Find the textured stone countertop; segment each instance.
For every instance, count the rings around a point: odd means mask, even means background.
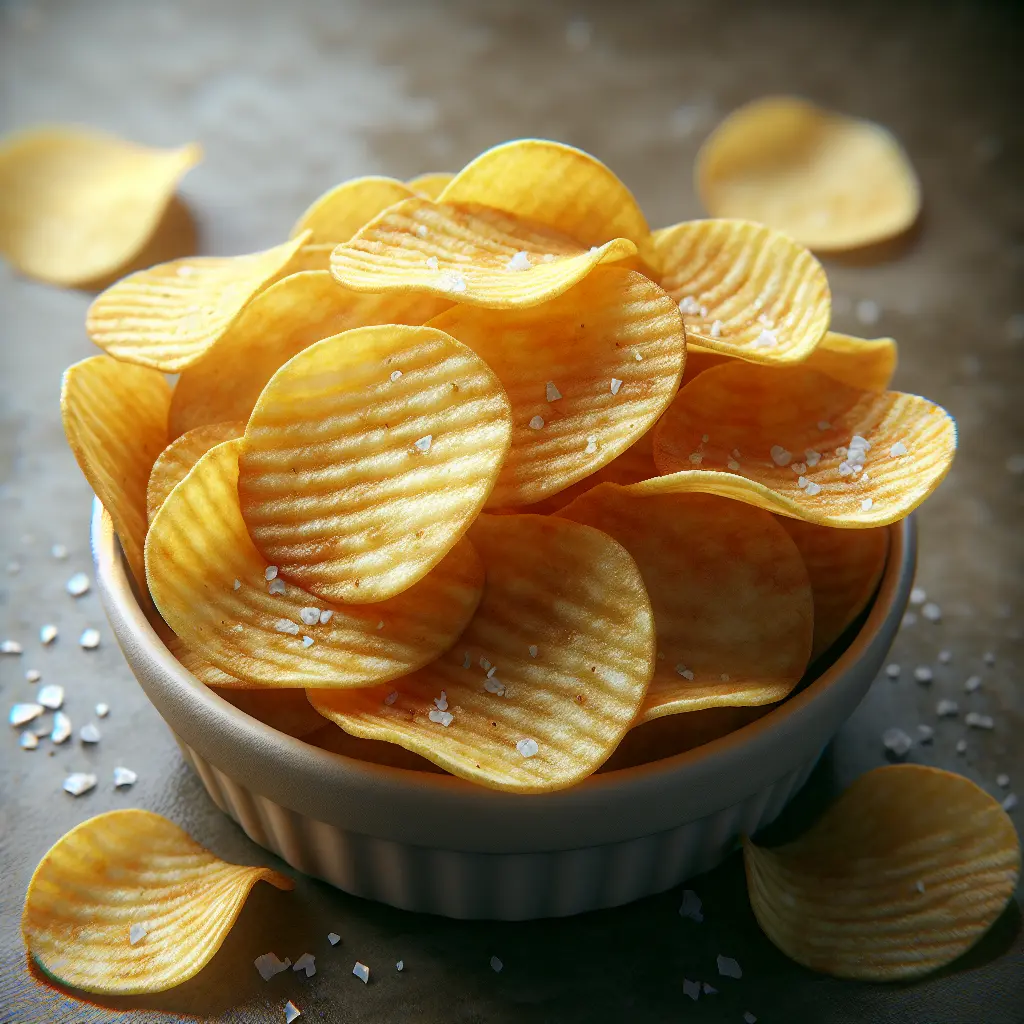
[[[1024,523],[1024,206],[1020,14],[1009,4],[652,3],[484,2],[428,0],[316,2],[79,0],[8,2],[0,6],[0,131],[51,121],[87,122],[154,145],[200,140],[207,156],[182,187],[205,254],[245,252],[278,242],[310,199],[346,176],[454,169],[489,144],[524,134],[557,138],[586,148],[610,164],[632,188],[655,226],[700,215],[690,178],[696,148],[717,117],[765,92],[791,91],[888,125],[905,144],[923,180],[926,208],[919,232],[887,263],[827,260],[839,331],[896,336],[901,346],[896,386],[921,392],[949,408],[959,421],[961,450],[950,476],[920,515],[919,584],[941,608],[941,622],[907,622],[891,655],[904,669],[898,681],[879,678],[781,824],[792,828],[859,773],[884,762],[881,734],[888,726],[934,725],[934,743],[914,746],[907,759],[959,770],[1002,798],[998,773],[1024,796],[1021,692]],[[78,728],[101,700],[111,705],[98,746],[21,751],[12,728],[0,748],[0,1020],[20,1022],[280,1021],[288,997],[303,1009],[302,1021],[445,1023],[741,1021],[746,1010],[763,1022],[1006,1022],[1024,1020],[1024,954],[1018,897],[979,947],[948,969],[915,984],[885,986],[843,982],[810,973],[785,959],[758,930],[746,900],[739,855],[691,884],[705,902],[703,925],[679,918],[679,889],[627,907],[566,920],[523,924],[465,923],[409,914],[356,899],[306,878],[292,895],[258,886],[222,950],[196,979],[159,997],[89,1000],[52,988],[27,968],[17,928],[22,898],[35,863],[57,837],[87,817],[115,807],[139,806],[167,814],[229,860],[274,862],[213,806],[124,664],[94,592],[75,601],[63,589],[73,571],[91,572],[88,544],[89,490],[63,440],[58,410],[60,372],[91,351],[82,326],[89,295],[25,281],[0,265],[0,637],[21,640],[25,655],[0,657],[0,689],[5,705],[30,698],[29,667],[67,688],[66,709]],[[314,979],[288,972],[264,984],[251,961],[270,948],[293,959],[307,949],[319,955]],[[66,773],[87,768],[101,775],[98,789],[77,800],[60,790]],[[712,981],[721,992],[694,1003],[683,996],[683,977]],[[139,772],[133,789],[114,792],[109,773],[119,763]],[[995,716],[991,733],[967,729],[962,715],[971,708]],[[717,979],[717,953],[738,959],[743,979]],[[83,652],[76,640],[85,626],[100,628],[100,649]],[[37,631],[47,621],[61,628],[58,642],[43,649]],[[957,699],[961,715],[937,721],[938,699]],[[910,677],[917,664],[934,668],[934,683],[921,687]],[[878,323],[858,321],[859,301],[878,303]],[[349,973],[356,958],[374,971],[366,987]],[[970,696],[962,684],[974,673],[984,684]],[[324,941],[330,929],[344,936],[335,950]],[[68,546],[66,561],[50,555],[56,543]],[[499,975],[488,966],[493,953],[505,962]]]

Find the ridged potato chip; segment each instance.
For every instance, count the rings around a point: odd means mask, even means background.
[[[435,774],[447,774],[444,770],[422,756],[393,743],[350,735],[313,710],[321,728],[303,737],[304,741],[323,750],[364,762],[412,771],[420,771]],[[307,706],[312,707],[307,700]]]
[[[942,408],[918,396],[897,392],[864,392],[802,367],[763,367],[737,361],[707,370],[682,389],[655,429],[654,459],[664,476],[632,486],[640,493],[696,491],[718,494],[812,523],[845,528],[884,526],[904,518],[933,492],[949,469],[956,447],[956,424]]]
[[[352,735],[393,742],[417,753],[458,776],[490,788],[525,793],[565,788],[585,778],[607,759],[633,721],[646,692],[654,665],[654,624],[649,601],[638,568],[623,547],[602,532],[554,517],[483,515],[469,532],[486,566],[487,584],[480,607],[456,646],[428,667],[388,685],[338,693],[309,691],[310,700],[319,711]]]
[[[764,97],[737,110],[727,117],[706,140],[697,159],[696,178],[701,200],[713,216],[757,220],[786,232],[810,248],[823,251],[847,250],[887,240],[906,231],[917,219],[921,204],[920,182],[905,152],[890,131],[868,121],[824,110],[796,97]]]
[[[89,818],[58,840],[41,860],[28,886],[22,918],[22,935],[29,954],[49,976],[63,984],[91,993],[135,994],[165,991],[193,977],[212,959],[233,926],[252,887],[261,879],[286,892],[295,887],[291,879],[269,868],[230,864],[213,855],[167,818],[144,810],[125,808]]]
[[[456,641],[481,599],[484,569],[473,546],[463,538],[431,572],[397,597],[372,605],[332,605],[282,580],[253,546],[243,522],[237,496],[238,457],[243,441],[227,441],[207,453],[167,498],[154,520],[146,542],[146,562],[150,592],[160,613],[182,643],[238,681],[240,687],[362,687],[401,676],[429,662]],[[231,686],[227,677],[218,685]]]
[[[636,255],[636,245],[621,237],[589,249],[560,232],[483,206],[436,203],[416,197],[387,210],[331,254],[331,271],[342,284],[356,291],[397,292],[423,292],[462,303],[499,309],[524,308],[553,299],[580,281],[598,264]]]
[[[622,544],[638,565],[652,605],[656,628],[658,655],[654,675],[636,724],[660,717],[714,708],[771,704],[786,697],[802,677],[811,653],[814,608],[809,577],[795,544],[772,516],[751,506],[704,494],[639,496],[615,484],[601,484],[558,512],[557,516],[596,527]]]
[[[293,273],[256,296],[199,361],[182,372],[171,399],[170,430],[173,437],[203,424],[229,420],[247,420],[262,390],[275,372],[294,355],[316,342],[354,328],[388,323],[420,326],[450,306],[449,302],[424,294],[385,295],[353,292],[336,282],[327,270]]]
[[[690,344],[755,363],[784,364],[805,360],[826,334],[831,314],[831,298],[825,271],[811,253],[780,232],[747,220],[692,220],[653,232],[648,256],[660,284],[680,305]]]
[[[61,411],[64,430],[71,450],[91,487],[110,516],[136,582],[144,593],[146,580],[143,551],[147,529],[147,484],[154,463],[167,444],[167,420],[172,390],[162,375],[155,370],[124,364],[102,355],[87,358],[65,370],[61,393]]]
[[[409,180],[406,185],[416,193],[431,200],[437,200],[454,177],[452,172],[427,172]]]
[[[677,392],[685,357],[685,336],[678,310],[664,291],[640,274],[614,267],[599,267],[563,295],[528,309],[489,310],[457,305],[429,322],[474,350],[494,371],[510,397],[513,423],[512,446],[487,504],[499,508],[535,503],[584,478],[622,453],[655,423]]]
[[[744,856],[750,900],[758,922],[768,937],[786,955],[810,969],[842,977],[873,981],[892,981],[918,977],[951,962],[972,947],[993,924],[1012,898],[1021,869],[1020,843],[1012,822],[997,801],[963,776],[917,764],[880,767],[860,777],[807,833],[788,845],[768,850],[745,839]]]
[[[9,137],[0,147],[0,252],[22,273],[55,284],[74,287],[102,280],[130,262],[144,247],[159,224],[182,176],[201,159],[201,148],[194,144],[171,150],[151,149],[87,129],[65,126],[26,131]]]
[[[631,192],[608,167],[589,154],[562,143],[536,139],[522,139],[501,144],[482,153],[457,174],[441,195],[441,202],[456,204],[481,204],[552,228],[587,246],[598,246],[617,238],[626,238],[641,246],[651,234],[646,219]]]
[[[92,303],[86,316],[86,330],[93,343],[117,359],[175,374],[199,360],[257,293],[286,270],[302,243],[301,237],[264,251],[235,257],[194,257],[173,261],[133,273],[105,290]]]
[[[151,523],[158,510],[175,486],[184,478],[199,459],[211,449],[226,440],[241,437],[245,429],[245,421],[210,424],[193,429],[177,438],[158,456],[151,470],[147,487],[147,520]]]
[[[348,241],[365,225],[390,206],[417,195],[417,191],[395,179],[381,176],[366,176],[343,182],[320,197],[306,210],[293,227],[290,237],[295,238],[307,231],[311,233],[303,245],[301,256],[303,269],[329,270],[331,253],[335,246]]]
[[[282,577],[326,600],[363,604],[391,599],[422,578],[457,542],[487,500],[509,448],[512,426],[509,401],[496,375],[471,350],[435,328],[386,325],[349,331],[306,348],[277,371],[262,393],[248,423],[239,462],[238,490],[247,531],[268,562],[279,566]]]
[[[862,612],[874,594],[885,568],[889,544],[889,530],[884,527],[849,531],[822,526],[779,515],[778,521],[795,543],[809,575],[814,605],[814,634],[812,660],[827,650]]]

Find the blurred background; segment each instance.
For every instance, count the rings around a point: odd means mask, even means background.
[[[581,146],[608,164],[633,190],[653,227],[703,215],[691,179],[701,140],[733,108],[767,93],[792,93],[889,127],[905,147],[922,181],[925,211],[915,231],[884,258],[826,258],[837,330],[868,337],[891,335],[901,344],[895,388],[924,393],[958,418],[961,450],[950,476],[922,511],[918,583],[941,608],[941,621],[908,618],[891,659],[905,666],[899,684],[882,678],[841,734],[790,817],[810,816],[830,793],[884,760],[881,732],[930,722],[937,735],[908,758],[960,770],[994,793],[1000,772],[1024,795],[1021,678],[1024,601],[1024,155],[1022,11],[1020,3],[847,3],[633,0],[629,3],[441,0],[179,0],[5,0],[0,6],[0,133],[43,123],[78,122],[155,146],[200,142],[206,157],[180,187],[202,254],[233,254],[275,245],[315,196],[349,176],[456,170],[481,150],[505,139],[537,135]],[[1024,1018],[1024,949],[1016,907],[968,960],[911,987],[857,985],[814,976],[785,960],[758,931],[746,903],[738,857],[694,885],[705,901],[705,925],[679,920],[677,891],[617,911],[537,925],[458,924],[376,907],[307,881],[295,897],[259,892],[217,959],[199,978],[166,997],[89,1006],[55,991],[25,969],[16,925],[21,898],[37,858],[59,835],[90,814],[129,804],[168,813],[221,855],[252,860],[259,852],[208,802],[106,632],[96,653],[59,645],[43,659],[83,708],[102,698],[115,709],[102,750],[63,749],[48,760],[5,746],[0,838],[0,1018],[7,1020],[279,1020],[286,990],[313,1020],[447,1022],[740,1020],[747,1009],[764,1021],[1019,1021]],[[92,352],[82,325],[90,295],[27,281],[0,265],[0,549],[0,636],[13,636],[52,621],[69,632],[105,624],[95,595],[73,603],[62,588],[73,569],[88,570],[89,490],[64,442],[57,405],[61,370]],[[304,986],[262,985],[251,966],[253,955],[329,926],[343,933],[347,953],[383,970],[404,954],[409,973],[363,988],[338,962]],[[99,790],[76,802],[60,792],[60,779],[89,760],[131,765],[141,777],[129,796]],[[712,978],[718,951],[739,958],[745,977],[718,997],[683,1006],[682,977]],[[934,714],[941,697],[994,716],[996,728],[984,734]],[[0,684],[8,702],[25,699],[24,666],[5,659]],[[915,664],[934,668],[930,688],[909,680]],[[962,684],[981,673],[984,686],[968,699]],[[499,977],[486,964],[493,952],[507,963]],[[55,542],[71,551],[60,565],[49,554]]]

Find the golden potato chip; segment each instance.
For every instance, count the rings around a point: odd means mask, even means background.
[[[850,249],[890,239],[908,229],[917,219],[921,204],[920,184],[909,159],[893,135],[877,124],[822,109],[795,97],[767,97],[746,105],[727,117],[705,142],[697,159],[696,178],[701,200],[712,215],[759,221],[786,232],[810,248],[825,251]]]
[[[385,295],[353,292],[336,282],[326,270],[292,274],[255,296],[200,360],[182,372],[171,399],[170,430],[173,437],[200,425],[228,420],[247,420],[262,390],[280,366],[313,343],[356,327],[389,323],[419,326],[449,307],[451,303],[424,294]]]
[[[28,886],[22,918],[22,936],[29,954],[48,975],[62,984],[92,993],[131,994],[165,991],[193,977],[212,959],[233,926],[252,887],[261,879],[286,892],[295,887],[291,879],[269,868],[230,864],[213,855],[167,818],[145,810],[124,809],[93,816],[60,838],[40,861]]]
[[[653,232],[648,256],[659,282],[680,305],[690,344],[755,363],[785,364],[807,359],[827,331],[831,313],[831,299],[825,271],[811,253],[780,232],[743,220],[701,220],[685,222]]]
[[[636,245],[621,237],[589,249],[564,234],[484,206],[434,203],[418,197],[388,209],[347,243],[336,247],[331,258],[331,271],[340,282],[355,291],[396,292],[424,292],[462,303],[500,309],[521,308],[536,305],[558,296],[580,281],[598,264],[636,255]]]
[[[955,960],[975,944],[1000,915],[1014,894],[1021,867],[1020,843],[1012,822],[997,801],[965,777],[934,768],[909,764],[878,768],[860,777],[804,836],[785,846],[769,849],[744,841],[744,858],[751,905],[762,930],[783,953],[810,969],[842,977],[873,981],[891,981],[918,977]]]
[[[778,520],[796,544],[808,573],[813,594],[814,612],[814,634],[812,659],[826,651],[861,613],[875,593],[886,564],[889,542],[889,530],[884,527],[851,531],[822,526],[779,515]]]
[[[306,742],[323,750],[364,762],[412,771],[421,771],[436,774],[449,774],[425,758],[396,744],[379,740],[372,740],[350,735],[314,711],[321,728],[301,738]],[[312,708],[307,699],[307,706]]]
[[[805,368],[821,372],[843,383],[860,390],[881,392],[887,389],[896,370],[897,358],[897,344],[892,338],[864,339],[829,331],[803,364]]]
[[[528,309],[492,310],[456,305],[429,323],[467,345],[491,367],[510,396],[513,423],[512,445],[487,505],[496,508],[528,504],[548,497],[612,461],[654,424],[677,393],[685,356],[685,337],[679,312],[664,291],[641,275],[615,267],[599,267],[563,295]]]
[[[147,529],[147,486],[152,466],[167,444],[167,418],[172,390],[158,371],[117,362],[106,356],[92,356],[68,368],[63,375],[60,409],[67,440],[82,472],[111,519],[132,572],[142,592],[146,581],[143,551]]]
[[[460,538],[488,498],[509,447],[512,425],[508,399],[497,377],[479,357],[451,337],[433,328],[388,325],[352,330],[312,345],[286,363],[267,384],[248,422],[239,462],[238,490],[245,524],[257,548],[289,581],[326,600],[363,604],[393,598],[423,577]]]
[[[96,345],[118,359],[175,374],[198,361],[250,301],[264,287],[284,272],[302,243],[301,237],[262,252],[233,257],[192,257],[163,264],[129,275],[102,292],[92,303],[86,317],[87,334]]]
[[[361,687],[398,677],[431,661],[455,642],[480,600],[484,581],[482,564],[472,545],[463,538],[422,580],[395,598],[372,605],[330,605],[284,580],[254,548],[243,522],[237,496],[238,457],[243,441],[227,441],[206,454],[166,500],[152,523],[146,545],[146,561],[150,590],[159,612],[184,645],[228,674],[218,685],[231,686],[231,676],[243,687]]]
[[[457,174],[441,195],[441,201],[450,204],[481,204],[554,229],[586,246],[599,246],[616,238],[625,238],[642,246],[651,234],[646,219],[631,192],[608,167],[589,154],[562,143],[536,139],[522,139],[501,144],[484,152]]]
[[[763,367],[737,361],[707,370],[681,390],[655,430],[654,459],[664,476],[632,486],[641,494],[695,491],[718,494],[812,523],[847,528],[883,526],[902,519],[932,493],[947,473],[956,449],[956,424],[944,410],[919,396],[893,392],[868,392],[852,388],[822,374],[799,367]]]
[[[455,175],[449,172],[429,172],[420,175],[406,182],[407,186],[418,194],[432,200],[437,200]]]
[[[814,608],[808,574],[794,543],[771,514],[751,506],[705,494],[671,494],[639,496],[615,484],[600,484],[558,512],[558,516],[598,528],[624,546],[638,565],[652,605],[656,628],[658,655],[654,676],[636,722],[719,706],[748,706],[774,703],[788,695],[802,677],[811,653]]]
[[[147,487],[147,520],[151,523],[159,508],[173,489],[188,473],[203,454],[224,441],[243,436],[245,428],[245,421],[210,424],[196,428],[177,438],[158,456],[151,470]]]
[[[646,691],[654,665],[654,625],[649,601],[638,568],[623,547],[602,532],[554,517],[481,515],[469,533],[486,566],[487,584],[480,607],[455,647],[424,669],[384,686],[341,692],[308,691],[312,705],[351,735],[392,742],[417,753],[458,776],[491,788],[526,793],[565,788],[585,778],[607,759],[633,721]]]
[[[201,159],[201,148],[194,144],[172,150],[150,149],[90,130],[65,126],[26,131],[9,137],[0,147],[0,251],[21,273],[56,284],[74,287],[105,278],[127,264],[143,249],[161,220],[182,176]]]

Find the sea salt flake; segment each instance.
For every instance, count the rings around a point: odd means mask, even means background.
[[[638,351],[634,351],[634,357],[635,361],[639,362],[643,360],[642,354]]]
[[[13,705],[9,714],[9,724],[15,727],[19,727],[33,720],[43,714],[44,709],[42,705],[38,703],[18,703]]]
[[[703,459],[703,454],[699,452],[695,452],[690,454],[689,459],[690,463],[694,465],[700,465]]]
[[[940,606],[933,602],[928,602],[921,608],[921,615],[927,620],[931,622],[938,622],[942,619],[942,614]]]
[[[329,943],[333,946],[336,946],[341,940],[341,936],[337,933],[331,932],[327,935]]]
[[[901,626],[908,627],[915,625],[917,621],[917,616],[915,613],[907,611],[904,615],[901,621]]]
[[[914,605],[921,605],[927,600],[927,596],[926,592],[923,588],[915,586],[911,591],[910,598],[910,603]]]
[[[530,420],[528,425],[531,429],[538,430],[542,429],[544,427],[545,423],[544,419],[539,415],[535,415]]]
[[[302,1015],[300,1011],[291,1000],[288,1000],[285,1005],[284,1010],[286,1024],[292,1024],[296,1019]]]
[[[996,778],[996,783],[999,787],[1003,788],[1007,788],[1010,783],[1010,777],[1006,774],[999,774]]]
[[[917,682],[926,684],[932,682],[933,678],[933,674],[932,669],[928,666],[917,666],[914,670],[914,678]]]
[[[1016,808],[1018,804],[1018,799],[1015,793],[1010,793],[1006,796],[1001,805],[1003,810],[1008,813]]]
[[[954,717],[958,715],[959,711],[958,705],[955,701],[947,699],[939,700],[936,706],[936,713],[938,717]]]
[[[770,450],[770,454],[773,461],[778,466],[783,467],[789,464],[792,458],[792,454],[783,447],[779,445],[773,445]]]
[[[27,730],[22,732],[19,738],[19,743],[22,749],[29,750],[33,750],[37,748],[39,744],[39,738],[33,733]]]
[[[700,311],[700,306],[693,296],[686,296],[678,303],[680,312],[685,315],[697,315]]]
[[[703,921],[702,906],[702,902],[696,892],[685,888],[682,894],[682,900],[679,910],[679,915],[699,923]]]
[[[97,776],[87,773],[73,773],[66,777],[63,783],[63,790],[76,797],[91,791],[96,786],[97,780]]]
[[[0,642],[0,653],[8,655],[21,655],[23,651],[22,645],[18,642],[13,640],[8,639]]]
[[[447,699],[446,691],[442,690],[440,697],[434,699],[434,703],[438,710],[442,711],[446,711],[449,705]]]
[[[390,706],[394,704],[397,699],[399,695],[397,691],[391,691],[384,699],[384,703]]]
[[[400,972],[404,970],[404,960],[400,960],[396,962],[396,970]]]
[[[597,450],[597,442],[595,436],[592,435],[587,437],[587,442],[585,450],[585,454],[594,454]]]
[[[709,995],[718,994],[718,990],[705,981],[702,986],[703,992],[705,995]]]
[[[403,372],[397,369],[392,371],[389,378],[392,383],[397,382],[403,376]]]
[[[527,758],[535,756],[538,752],[539,748],[536,740],[529,738],[519,739],[516,745],[516,749],[522,757]]]
[[[906,732],[896,726],[888,729],[883,733],[882,740],[884,748],[898,758],[904,757],[913,745],[913,740]]]
[[[972,675],[964,682],[964,690],[968,693],[973,693],[982,687],[982,680],[980,676],[976,675]]]
[[[436,708],[430,710],[428,716],[429,720],[435,723],[440,724],[445,727],[449,726],[453,720],[453,715],[449,712],[439,710]]]
[[[890,447],[889,457],[898,458],[908,454],[908,449],[903,442],[898,442]]]
[[[683,663],[676,664],[676,671],[680,676],[689,681],[694,680],[694,675],[693,671],[687,668]]]
[[[984,653],[983,658],[984,663],[989,666],[993,666],[996,661],[996,657],[994,652],[988,651]]]
[[[744,1024],[757,1024],[757,1018],[754,1014],[749,1011],[744,1011],[743,1018]]]
[[[531,264],[526,251],[517,251],[509,260],[505,266],[507,271],[525,271],[531,269]]]
[[[270,581],[274,579],[278,576],[278,567],[275,565],[271,565],[266,568],[264,573],[266,581]]]
[[[804,451],[805,462],[807,466],[813,469],[820,462],[821,456],[817,451],[809,449]]]
[[[965,722],[968,727],[980,729],[991,730],[994,728],[994,720],[992,716],[971,711],[965,717]]]
[[[148,925],[143,923],[131,923],[129,930],[129,939],[130,945],[134,946],[143,940],[146,936],[148,932]]]
[[[274,630],[283,634],[298,635],[300,628],[298,624],[286,618],[280,618],[274,624]]]
[[[799,476],[797,481],[799,489],[804,489],[809,482],[807,476]]]
[[[421,452],[426,453],[430,449],[432,442],[432,435],[428,434],[414,442],[414,446]]]
[[[553,381],[546,381],[545,390],[546,401],[551,402],[559,400],[563,397],[560,391]]]
[[[79,737],[82,743],[93,745],[97,743],[101,740],[101,735],[97,726],[93,723],[88,723],[79,730]]]
[[[354,965],[352,973],[365,984],[368,983],[370,972],[368,967],[364,964],[358,961]]]
[[[308,648],[312,646],[315,642],[313,638],[307,635],[302,635],[302,644],[304,648]]]
[[[710,337],[717,339],[721,336],[723,326],[723,322],[720,320],[716,320],[711,324]]]
[[[889,663],[885,669],[885,674],[891,679],[895,679],[899,677],[901,670],[900,665],[896,663]]]
[[[45,624],[40,629],[40,642],[45,646],[50,644],[58,637],[58,627],[53,624]]]
[[[790,467],[793,472],[798,475],[803,475],[807,469],[807,463],[797,462],[791,464]]]
[[[257,957],[254,961],[254,965],[264,981],[268,981],[276,975],[286,970],[291,964],[290,960],[281,961],[274,952],[269,952]]]
[[[25,676],[26,681],[30,683],[37,683],[42,677],[41,672],[37,669],[30,669],[26,671]]]
[[[940,664],[949,664],[952,659],[952,652],[944,649],[939,651],[937,658]]]
[[[484,689],[489,692],[499,696],[504,696],[506,692],[506,687],[504,683],[494,678],[487,678],[484,683]]]
[[[428,230],[427,225],[423,224],[419,224],[416,228],[416,232],[419,238],[424,238],[428,235]]]
[[[965,740],[961,739],[957,741],[955,747],[956,753],[962,755],[966,753],[967,748],[967,744]]]
[[[536,658],[538,655],[538,645],[530,645],[528,649],[529,653],[532,658]]]
[[[493,971],[499,974],[503,968],[503,962],[496,956],[492,956],[490,959],[490,965]]]
[[[379,620],[376,627],[376,630],[379,631],[383,629],[385,624],[383,620]]]
[[[320,624],[327,624],[331,619],[333,617],[334,611],[330,609],[320,611],[319,620]]]
[[[617,395],[624,381],[616,378],[612,378],[610,388],[612,395]]]
[[[136,772],[124,766],[116,766],[113,770],[113,783],[115,788],[119,788],[131,786],[135,784],[138,777]]]
[[[293,972],[304,971],[307,978],[314,976],[316,972],[315,959],[314,955],[307,952],[300,955],[292,966]]]
[[[695,1001],[700,997],[701,985],[699,981],[695,981],[683,978],[683,994]]]
[[[923,744],[932,742],[934,735],[934,730],[931,726],[922,723],[918,725],[919,741]]]
[[[55,744],[59,745],[65,742],[70,738],[72,731],[72,725],[69,717],[64,712],[58,712],[54,715],[50,737],[51,741]]]
[[[64,688],[58,685],[52,684],[41,687],[37,694],[37,702],[49,710],[59,710],[63,705],[65,694]]]
[[[758,337],[751,342],[751,347],[758,349],[765,348],[775,348],[778,344],[778,340],[776,335],[773,331],[766,329],[762,329]]]
[[[869,497],[862,500],[860,504],[861,510],[865,512],[869,511],[873,505],[873,499]]]
[[[735,959],[718,954],[717,961],[718,970],[720,975],[737,979],[742,978],[742,971],[740,966]]]
[[[441,275],[437,286],[443,291],[455,294],[466,293],[468,284],[464,276],[452,271],[445,271]]]
[[[320,610],[314,607],[304,607],[300,609],[299,615],[303,624],[310,625],[318,624],[320,617]]]
[[[730,459],[727,464],[728,469],[735,472],[740,470],[740,464],[734,460]]]
[[[429,256],[426,261],[428,268],[435,271],[439,269],[439,265],[438,260],[436,256]]]
[[[91,586],[89,578],[85,573],[80,572],[71,576],[68,580],[65,586],[67,591],[71,596],[78,597],[82,596],[88,592]]]
[[[96,649],[100,643],[100,634],[98,630],[94,628],[86,628],[80,636],[79,641],[81,647],[88,650]]]
[[[68,557],[68,550],[65,545],[58,543],[51,546],[51,555],[54,559],[63,560]]]
[[[238,591],[241,586],[240,580],[236,578],[233,582],[233,590]]]

